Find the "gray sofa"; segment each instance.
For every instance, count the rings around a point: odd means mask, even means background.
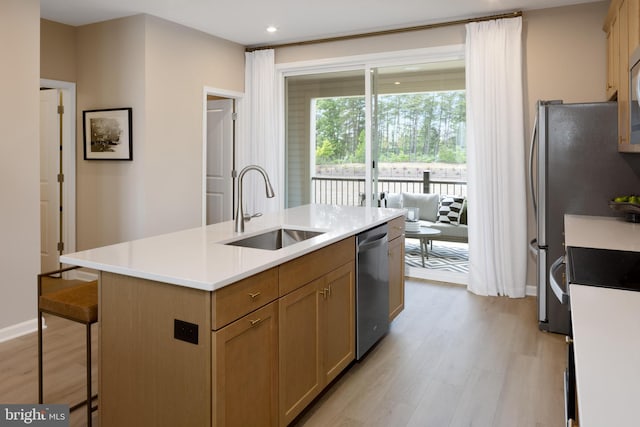
[[[419,208],[419,218],[421,225],[442,231],[440,235],[430,237],[430,240],[439,240],[457,242],[468,243],[468,232],[466,202],[463,206],[463,209],[460,215],[460,224],[447,223],[438,221],[438,212],[440,205],[441,195],[434,193],[385,193],[384,198],[386,206],[392,208],[402,208],[415,207]]]

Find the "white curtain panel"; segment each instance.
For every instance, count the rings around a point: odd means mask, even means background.
[[[480,295],[499,295],[513,297],[524,297],[526,284],[526,206],[522,66],[522,20],[515,18],[466,24],[467,159],[468,167],[469,279],[468,290]]]
[[[249,171],[244,178],[243,193],[243,208],[245,214],[265,213],[279,210],[282,195],[277,193],[281,182],[281,162],[278,141],[278,109],[276,93],[276,78],[274,54],[273,49],[250,52],[245,53],[245,93],[243,99],[243,109],[238,112],[242,126],[239,130],[236,168],[239,173],[246,165],[257,165],[263,167],[267,172],[277,196],[271,199],[266,198],[264,181],[258,171]]]

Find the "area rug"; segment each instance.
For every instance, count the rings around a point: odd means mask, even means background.
[[[425,257],[425,268],[436,270],[463,273],[468,273],[468,245],[465,244],[441,241],[434,241],[432,247],[429,245],[428,258]],[[406,239],[405,244],[405,262],[407,266],[422,268],[422,263],[419,245],[419,241],[415,239]]]

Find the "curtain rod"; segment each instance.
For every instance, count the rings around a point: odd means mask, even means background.
[[[522,16],[522,11],[513,12],[474,18],[470,18],[452,21],[415,26],[371,32],[350,35],[340,36],[311,40],[261,46],[253,47],[248,47],[244,50],[247,52],[286,47],[298,46],[348,40],[408,32],[425,30],[437,28],[492,20],[510,18],[514,18]]]

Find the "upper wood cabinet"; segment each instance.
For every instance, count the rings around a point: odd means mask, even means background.
[[[629,45],[629,53],[633,53],[640,45],[640,0],[626,0],[628,7],[628,25],[629,39],[628,37]]]
[[[640,0],[612,0],[603,28],[607,35],[607,97],[611,100],[618,100],[618,139],[617,144],[619,152],[636,152],[635,147],[630,144],[630,131],[629,66],[630,55],[640,46]]]
[[[610,19],[612,20],[605,25],[605,30],[607,34],[607,79],[606,94],[608,99],[615,99],[618,88],[619,74],[618,70],[619,66],[619,45],[618,41],[619,37],[619,30],[617,14]]]

